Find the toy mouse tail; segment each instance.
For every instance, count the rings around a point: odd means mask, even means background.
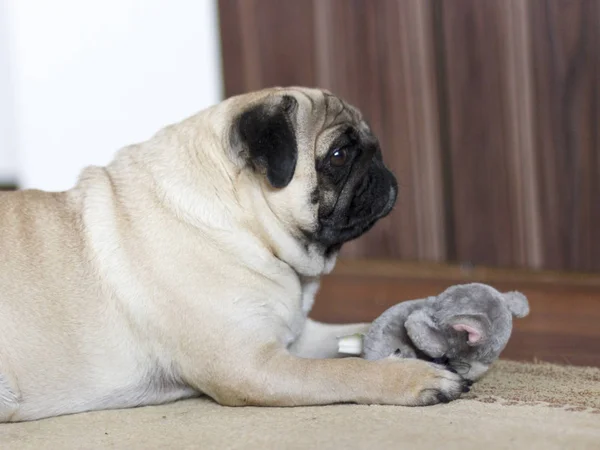
[[[515,291],[504,293],[504,298],[510,311],[515,317],[520,318],[524,317],[528,315],[530,310],[528,300],[522,293]]]

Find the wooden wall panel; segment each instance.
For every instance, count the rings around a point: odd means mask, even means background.
[[[517,0],[497,1],[457,0],[453,2],[438,1],[442,19],[439,31],[442,35],[445,93],[440,108],[446,102],[451,170],[454,239],[458,261],[484,265],[589,271],[600,269],[600,142],[598,129],[600,114],[600,2],[593,0]]]
[[[314,41],[314,18],[312,1],[248,0],[219,0],[219,10],[222,41],[223,67],[225,75],[225,94],[230,96],[271,86],[302,85],[315,86]]]
[[[600,2],[593,0],[568,1],[562,0],[533,0],[529,2],[532,31],[535,105],[536,109],[534,130],[537,155],[543,243],[545,267],[555,269],[582,270],[600,270]]]
[[[528,50],[529,46],[525,0],[495,1],[459,0],[452,2],[439,2],[442,19],[440,30],[443,36],[447,113],[456,253],[458,261],[486,265],[535,267],[541,264],[536,192],[533,142],[530,131],[532,122],[531,91],[527,88],[531,75]]]

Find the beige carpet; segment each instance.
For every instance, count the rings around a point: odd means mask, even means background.
[[[89,413],[26,423],[0,425],[0,449],[85,449],[104,448],[127,449],[365,449],[485,449],[600,449],[600,369],[567,367],[544,364],[526,364],[502,361],[463,399],[450,404],[421,408],[346,405],[294,408],[223,408],[206,399],[191,400],[163,406]]]

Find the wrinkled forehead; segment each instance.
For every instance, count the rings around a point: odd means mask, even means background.
[[[363,119],[361,112],[355,107],[336,96],[325,90],[311,89],[297,89],[291,88],[286,92],[296,98],[300,107],[298,113],[298,125],[304,127],[306,131],[312,130],[315,143],[315,152],[317,157],[323,156],[334,143],[344,135],[353,134],[356,138],[372,136],[369,126]]]
[[[336,141],[344,138],[344,135],[353,134],[357,140],[372,141],[374,137],[368,125],[364,120],[360,111],[355,107],[327,90],[293,86],[268,88],[239,96],[230,100],[237,109],[247,108],[249,104],[265,103],[275,105],[286,96],[291,96],[295,98],[298,106],[294,112],[296,138],[299,140],[299,147],[304,148],[314,147],[315,152],[314,157],[318,158],[324,156],[332,146],[336,145]]]

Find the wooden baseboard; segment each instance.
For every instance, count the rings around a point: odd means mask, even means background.
[[[419,263],[388,260],[367,260],[345,259],[339,261],[333,273],[338,276],[374,276],[382,278],[397,278],[421,280],[443,280],[455,283],[478,282],[490,284],[497,282],[501,283],[530,284],[548,284],[566,286],[583,286],[600,287],[600,273],[561,272],[524,269],[509,269],[480,267],[435,263]]]
[[[381,261],[359,261],[345,260],[340,262],[332,274],[324,278],[312,315],[317,320],[339,323],[371,321],[389,307],[398,302],[438,294],[451,285],[475,281],[490,284],[502,291],[518,290],[527,295],[531,306],[530,316],[515,321],[513,335],[502,357],[523,360],[536,360],[583,365],[600,366],[600,274],[573,274],[478,268],[463,268],[455,266]]]

